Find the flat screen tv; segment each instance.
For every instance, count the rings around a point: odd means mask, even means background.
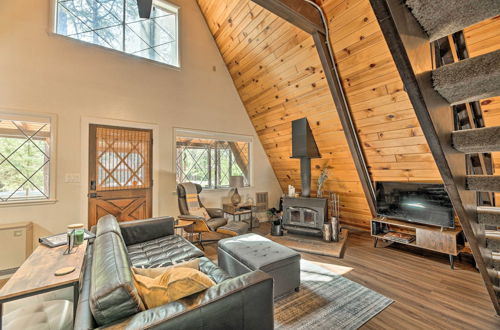
[[[443,184],[437,184],[399,182],[376,182],[376,206],[378,215],[411,222],[449,228],[454,228],[454,211],[448,195]]]

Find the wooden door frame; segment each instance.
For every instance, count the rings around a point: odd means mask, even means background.
[[[80,214],[82,223],[88,224],[88,200],[89,162],[89,128],[91,124],[100,125],[134,128],[152,130],[153,137],[152,158],[153,158],[152,165],[153,166],[152,173],[153,184],[152,191],[152,211],[153,217],[157,217],[159,214],[159,175],[160,171],[159,150],[159,125],[146,123],[110,119],[94,117],[82,117],[81,124],[81,171],[80,198],[81,210]]]

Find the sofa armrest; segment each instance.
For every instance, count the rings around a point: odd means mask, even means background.
[[[210,216],[212,218],[223,218],[224,216],[224,211],[222,209],[218,208],[206,208],[207,212]]]
[[[175,234],[174,233],[174,218],[169,216],[165,217],[151,218],[149,219],[132,221],[122,222],[119,223],[122,236],[126,245],[131,245]]]
[[[274,325],[273,304],[273,281],[271,276],[261,271],[254,271],[235,278],[227,280],[206,290],[200,294],[148,310],[139,313],[121,322],[114,324],[110,328],[123,329],[199,329],[273,329]]]
[[[79,298],[76,312],[75,316],[73,330],[88,330],[95,329],[97,325],[93,317],[90,307],[90,288],[91,274],[93,254],[93,245],[89,245],[86,251],[86,255],[84,260],[83,275],[81,282]]]

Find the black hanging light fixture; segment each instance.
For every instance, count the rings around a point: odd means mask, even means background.
[[[144,19],[148,19],[152,16],[151,15],[153,4],[153,0],[137,0],[138,9],[139,13],[139,17]]]

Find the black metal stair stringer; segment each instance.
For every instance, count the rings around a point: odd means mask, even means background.
[[[433,69],[431,45],[427,36],[406,6],[398,0],[370,0],[372,6],[392,55],[431,151],[465,234],[469,242],[478,268],[480,272],[496,312],[500,315],[500,307],[488,268],[491,263],[491,252],[487,249],[484,234],[484,228],[478,223],[476,209],[477,205],[476,192],[466,190],[466,163],[465,154],[454,149],[451,142],[451,134],[454,129],[454,119],[450,106],[434,89],[432,85],[431,73]]]

